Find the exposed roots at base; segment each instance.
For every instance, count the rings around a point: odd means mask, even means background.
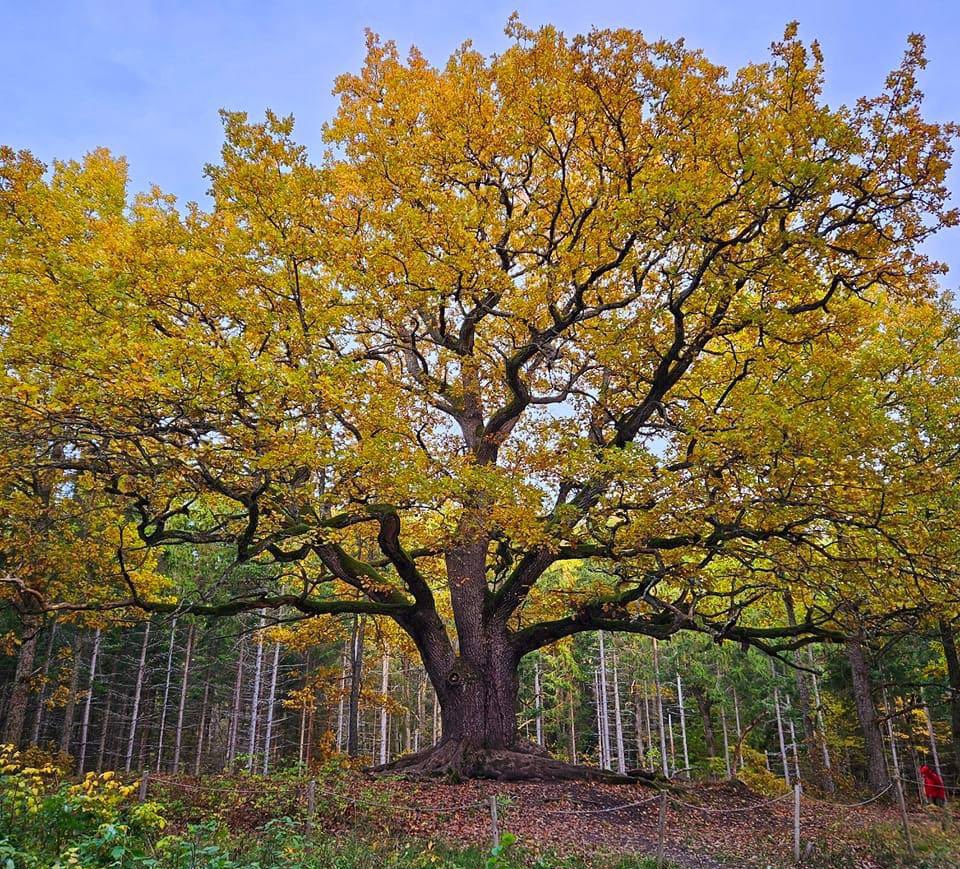
[[[489,749],[476,746],[465,740],[448,739],[428,749],[371,769],[373,773],[396,774],[411,778],[438,778],[456,782],[469,779],[485,779],[503,781],[591,781],[615,784],[640,784],[661,788],[665,783],[654,776],[638,771],[621,774],[611,771],[569,763],[552,758],[541,748],[532,744],[519,744],[511,749]]]

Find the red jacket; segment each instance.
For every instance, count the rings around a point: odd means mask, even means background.
[[[946,799],[946,793],[943,781],[940,775],[926,765],[920,766],[920,772],[924,781],[924,787],[926,796],[931,800],[938,799]]]

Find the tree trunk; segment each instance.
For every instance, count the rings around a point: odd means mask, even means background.
[[[41,678],[40,688],[38,693],[36,711],[33,726],[31,743],[39,746],[47,692],[47,687],[50,664],[52,659],[58,625],[55,623],[51,626]]]
[[[685,710],[681,678],[678,673],[677,678],[678,700],[681,729],[682,744],[684,763],[684,776],[690,778],[690,767],[687,738]]]
[[[78,773],[83,773],[85,764],[88,732],[96,675],[96,671],[102,635],[101,630],[97,629],[95,634],[91,656],[87,694],[84,707],[81,729],[80,752],[77,767]]]
[[[775,685],[774,690],[774,700],[777,728],[779,747],[784,780],[788,787],[792,785],[786,746],[783,722],[779,697],[779,689]]]
[[[599,670],[598,674],[599,692],[598,702],[601,713],[602,759],[601,766],[606,769],[612,769],[608,693],[607,682],[607,673],[604,636],[604,632],[599,631]]]
[[[68,754],[72,740],[76,703],[76,697],[79,684],[81,645],[79,634],[75,634],[72,644],[72,664],[70,688],[64,712],[59,746],[61,753]]]
[[[173,774],[180,774],[180,761],[182,744],[183,726],[186,704],[195,629],[195,625],[191,623],[188,628],[179,702],[178,706],[177,723],[175,733],[175,743],[173,761]]]
[[[359,753],[359,705],[362,683],[363,647],[363,637],[365,622],[364,617],[355,617],[352,629],[350,659],[350,692],[348,709],[347,753],[351,757],[356,757]]]
[[[659,656],[657,639],[652,639],[652,646],[653,652],[655,701],[657,713],[662,772],[665,778],[669,778],[669,770],[666,734],[664,722],[662,692],[659,671]]]
[[[263,637],[262,632],[265,622],[264,616],[260,616],[260,630],[258,636],[253,685],[252,690],[250,724],[248,735],[248,746],[247,771],[252,773],[254,766],[257,742],[257,734],[259,714],[261,681],[263,658]]]
[[[274,713],[279,664],[280,643],[275,641],[269,694],[267,706],[267,716],[264,743],[263,774],[268,775],[269,767],[273,737]]]
[[[227,767],[232,769],[236,755],[241,713],[243,672],[245,653],[245,646],[241,640],[233,689],[233,699],[228,734],[227,757]]]
[[[209,700],[210,678],[207,676],[204,686],[200,715],[200,721],[197,733],[197,737],[193,768],[193,774],[195,777],[199,776],[201,767],[204,744],[204,725],[207,718]]]
[[[944,651],[947,667],[949,687],[949,700],[951,716],[951,737],[955,777],[960,778],[960,657],[958,653],[953,625],[947,619],[939,619],[939,626],[940,636]]]
[[[148,620],[145,626],[138,665],[126,751],[125,764],[125,772],[131,771],[135,740],[138,723],[140,707],[151,624]]]
[[[6,718],[3,734],[3,742],[19,746],[23,735],[23,731],[30,694],[37,639],[39,628],[30,620],[24,626],[24,632],[17,660],[12,693],[6,711]]]
[[[440,708],[442,735],[436,746],[382,767],[386,771],[410,770],[419,775],[439,775],[454,779],[487,777],[508,780],[539,778],[592,778],[607,781],[630,781],[628,777],[609,771],[574,766],[549,757],[537,744],[520,741],[517,726],[520,659],[530,649],[519,646],[507,625],[511,611],[493,605],[486,578],[485,558],[488,541],[464,526],[461,536],[468,541],[446,555],[446,570],[456,628],[456,650],[438,614],[431,608],[413,608],[397,620],[414,642],[436,692]],[[421,598],[428,592],[416,583]]]
[[[618,663],[616,653],[614,653],[613,662],[613,676],[612,687],[614,695],[615,733],[616,740],[618,772],[623,775],[626,771],[625,751],[623,726],[619,684]]]
[[[851,680],[858,717],[864,738],[868,783],[875,794],[885,789],[890,782],[885,765],[882,737],[873,700],[871,694],[871,685],[869,669],[861,640],[855,637],[846,643],[846,655],[851,668]]]
[[[156,771],[159,772],[162,764],[163,746],[172,672],[172,667],[177,621],[175,617],[172,622],[168,651],[163,698],[163,702],[160,715],[160,722],[156,761]]]
[[[713,758],[718,756],[718,752],[712,719],[713,701],[706,686],[694,683],[689,687],[694,696],[701,717],[704,735],[704,741],[708,756]]]
[[[382,766],[387,763],[390,756],[388,735],[389,723],[389,714],[388,710],[389,690],[390,660],[389,655],[385,653],[382,657],[381,664],[381,696],[380,721],[380,744],[379,761]]]
[[[800,712],[806,753],[816,784],[827,792],[833,792],[834,788],[833,782],[829,769],[825,766],[816,719],[815,711],[812,707],[810,695],[810,675],[800,669],[795,670],[795,680],[797,691],[797,703]],[[784,600],[789,624],[794,627],[797,623],[792,595],[788,592],[784,596]],[[800,664],[800,651],[794,653],[795,663]],[[808,656],[813,654],[808,645]]]
[[[534,663],[534,692],[535,714],[535,724],[536,742],[540,747],[544,747],[543,714],[543,705],[542,690],[539,658]]]

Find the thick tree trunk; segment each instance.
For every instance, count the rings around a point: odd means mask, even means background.
[[[872,790],[877,793],[885,789],[889,782],[884,757],[882,737],[872,696],[869,670],[861,639],[855,638],[848,641],[846,645],[847,658],[851,668],[851,680],[857,712],[864,738],[868,781]]]
[[[953,625],[945,619],[940,619],[939,624],[940,636],[944,651],[947,666],[949,687],[949,699],[951,715],[951,737],[955,775],[960,776],[960,657],[958,653]]]
[[[442,735],[437,745],[379,768],[388,771],[409,771],[417,775],[439,775],[454,779],[490,777],[503,780],[541,778],[592,778],[611,781],[633,780],[613,772],[576,766],[550,758],[541,747],[518,739],[517,722],[520,659],[521,655],[506,624],[510,613],[491,605],[491,596],[487,587],[485,559],[487,540],[462,523],[461,535],[467,542],[446,554],[446,568],[459,648],[455,650],[442,622],[433,607],[417,608],[397,620],[415,642],[439,701]]]
[[[3,741],[18,746],[21,742],[30,694],[37,639],[38,629],[31,621],[25,625],[17,660],[13,688],[6,712],[6,719],[3,732]]]

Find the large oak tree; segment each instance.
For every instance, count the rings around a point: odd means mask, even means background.
[[[2,557],[10,598],[31,611],[116,605],[214,615],[273,608],[305,614],[368,613],[392,618],[417,646],[443,709],[443,741],[406,765],[475,775],[563,771],[520,745],[516,728],[518,663],[529,652],[582,630],[623,630],[664,638],[685,629],[778,652],[814,639],[842,639],[842,612],[864,605],[856,590],[935,577],[916,533],[916,507],[942,482],[951,456],[930,419],[944,427],[955,392],[927,393],[923,384],[954,331],[921,242],[955,220],[944,184],[955,129],[923,120],[915,75],[925,62],[918,37],[878,97],[831,109],[821,98],[822,58],[790,29],[767,61],[730,73],[680,43],[652,42],[627,29],[568,38],[549,27],[531,32],[513,19],[508,50],[490,59],[464,45],[441,69],[370,37],[364,68],[337,81],[340,107],[325,133],[329,149],[316,164],[293,139],[293,121],[270,114],[261,124],[227,112],[221,162],[208,168],[213,207],[180,210],[159,191],[129,199],[124,163],[101,151],[48,171],[29,155],[4,151],[0,172],[0,432],[5,443],[4,493],[25,492],[37,474],[59,474],[58,497],[74,504],[80,491],[110,517],[116,570],[100,572],[97,596],[39,575],[8,536]],[[161,584],[150,551],[175,546],[231,546],[237,560],[271,568],[198,577],[189,590]],[[796,617],[779,621],[784,590],[790,590]],[[575,559],[585,570],[555,569]]]

